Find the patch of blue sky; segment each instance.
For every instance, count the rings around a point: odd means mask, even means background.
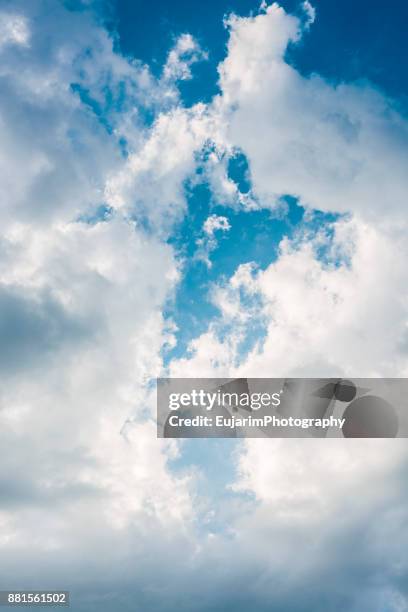
[[[341,218],[347,218],[348,215],[337,215],[333,214],[329,215],[323,213],[319,211],[314,211],[311,221],[311,226],[314,231],[320,231],[322,238],[321,242],[316,241],[315,250],[315,258],[320,261],[323,267],[333,268],[346,267],[351,267],[352,251],[344,249],[340,250],[336,247],[335,222]]]
[[[152,126],[157,116],[157,110],[147,104],[142,104],[140,100],[136,101],[129,98],[126,83],[123,80],[113,87],[106,85],[103,89],[101,99],[97,99],[91,95],[90,90],[85,87],[79,82],[71,83],[71,88],[79,97],[81,101],[97,118],[99,122],[111,136],[114,132],[116,117],[122,112],[128,110],[130,105],[137,110],[136,120],[139,125],[146,129]],[[121,150],[122,156],[126,158],[129,152],[126,139],[123,135],[118,138],[118,144]]]
[[[112,208],[104,204],[101,204],[96,207],[91,209],[87,212],[79,216],[77,220],[79,222],[86,223],[90,225],[94,225],[98,223],[107,221],[113,216],[114,212]]]
[[[405,25],[408,19],[408,4],[403,2],[388,6],[380,0],[344,0],[340,3],[335,0],[312,0],[311,4],[316,8],[316,20],[309,32],[302,40],[300,45],[293,45],[288,49],[287,60],[305,76],[316,73],[332,82],[369,81],[395,98],[406,98],[408,91],[408,67],[406,62],[401,62],[401,57],[405,57],[408,52],[408,42]],[[284,0],[281,4],[291,13],[300,4],[292,0]]]
[[[251,190],[251,185],[250,170],[247,158],[242,152],[238,151],[228,160],[227,174],[229,178],[234,181],[241,193],[246,194]]]
[[[108,118],[107,105],[107,100],[103,106],[99,101],[92,97],[88,89],[83,86],[79,83],[72,83],[71,86],[72,91],[76,93],[79,97],[82,103],[86,106],[97,116],[99,121],[101,125],[103,125],[109,134],[112,134],[113,128]]]
[[[381,0],[344,0],[340,3],[335,0],[314,0],[310,3],[316,8],[317,20],[299,43],[290,47],[287,54],[287,60],[306,76],[316,73],[331,81],[337,82],[367,79],[391,95],[398,97],[407,95],[408,64],[400,59],[408,54],[408,39],[405,25],[408,19],[408,3],[398,3],[398,20],[392,7],[387,8]],[[243,16],[257,13],[261,3],[253,0],[210,0],[206,2],[189,2],[185,0],[157,0],[153,6],[143,0],[116,0],[109,14],[111,28],[119,33],[118,44],[125,54],[139,59],[148,64],[156,75],[160,74],[169,49],[180,34],[188,32],[193,35],[208,54],[208,61],[200,62],[193,66],[193,79],[182,83],[180,87],[184,103],[188,106],[198,101],[207,102],[219,91],[217,65],[225,58],[228,33],[223,24],[223,18],[233,12]],[[304,16],[300,0],[280,0],[279,4],[290,13]]]
[[[262,314],[256,313],[256,315],[251,317],[245,324],[244,332],[239,341],[236,352],[236,356],[234,365],[237,367],[243,362],[244,362],[248,354],[254,349],[261,350],[264,342],[266,339],[268,331],[268,326],[269,322]],[[245,308],[245,299],[241,299],[241,305]],[[259,296],[254,295],[253,299],[259,299]]]
[[[187,474],[193,469],[196,476],[194,480],[197,514],[197,529],[202,532],[211,533],[221,533],[228,537],[229,525],[237,518],[237,514],[246,512],[255,502],[254,496],[243,492],[235,492],[230,486],[236,479],[236,472],[239,455],[244,441],[240,439],[199,439],[195,438],[180,441],[181,451],[177,458],[169,460],[169,467],[173,473],[181,477]]]
[[[115,3],[116,19],[111,24],[119,32],[119,44],[123,53],[137,58],[148,64],[154,75],[159,78],[168,53],[178,36],[184,33],[190,33],[196,38],[203,50],[208,52],[208,61],[199,62],[192,68],[194,79],[181,82],[180,88],[183,101],[188,107],[197,102],[209,102],[218,91],[218,64],[225,56],[226,51],[227,33],[223,23],[224,17],[232,12],[240,14],[248,14],[258,8],[258,4],[252,0],[211,0],[207,2],[187,2],[187,0],[178,0],[171,2],[160,0],[153,6],[143,0],[119,0]],[[135,28],[138,23],[143,23],[143,28],[138,28],[138,36],[135,36]]]

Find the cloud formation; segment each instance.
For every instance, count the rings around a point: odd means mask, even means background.
[[[183,456],[183,446],[155,439],[153,377],[163,371],[162,349],[175,341],[163,312],[180,279],[180,262],[168,240],[174,226],[187,212],[186,180],[196,180],[199,166],[218,204],[246,209],[279,207],[283,195],[296,196],[312,219],[314,209],[345,214],[320,228],[301,227],[292,240],[283,239],[277,259],[261,270],[255,262],[239,266],[232,276],[215,284],[211,294],[220,314],[203,334],[192,341],[190,353],[168,365],[174,375],[360,375],[406,375],[407,299],[400,289],[407,284],[404,210],[406,186],[407,123],[391,101],[365,83],[332,85],[316,75],[306,79],[285,61],[287,44],[296,44],[315,18],[313,7],[304,2],[304,24],[273,3],[252,17],[230,16],[227,56],[219,68],[221,93],[210,103],[183,107],[176,82],[191,77],[190,64],[206,56],[188,33],[177,40],[158,79],[141,62],[120,56],[110,35],[91,10],[76,11],[35,0],[6,6],[0,17],[1,236],[0,243],[1,374],[0,413],[2,508],[0,514],[2,557],[8,587],[20,587],[24,575],[30,588],[67,582],[75,592],[77,610],[141,609],[163,610],[252,609],[327,610],[334,598],[337,610],[407,610],[404,473],[408,456],[403,446],[389,441],[347,445],[327,441],[323,458],[321,441],[246,441],[234,450],[235,475],[225,501],[223,527],[218,534],[202,519],[209,502],[196,492],[200,475],[192,468],[177,473],[171,462]],[[228,160],[241,150],[250,167],[251,191],[244,195],[228,174]],[[227,217],[211,214],[204,223],[206,256],[214,246],[215,232],[229,230]],[[256,320],[265,331],[248,352],[242,348]]]
[[[1,513],[3,578],[12,587],[23,575],[29,589],[39,583],[60,584],[62,578],[81,591],[81,576],[87,575],[90,583],[102,581],[105,573],[103,558],[116,547],[117,560],[125,561],[130,540],[150,539],[150,549],[160,545],[160,537],[186,541],[185,535],[172,535],[187,528],[192,515],[188,478],[174,476],[168,469],[167,461],[178,454],[176,445],[157,442],[152,414],[154,402],[149,380],[160,372],[162,347],[171,338],[162,311],[180,276],[173,249],[131,215],[109,206],[104,196],[110,177],[125,167],[129,149],[142,148],[147,136],[142,115],[147,105],[154,114],[169,109],[167,92],[174,90],[174,82],[164,85],[153,78],[147,67],[116,54],[112,38],[90,11],[71,12],[57,2],[49,12],[47,2],[15,2],[15,15],[5,11],[1,18],[0,119],[2,134],[0,147],[1,175],[0,187],[2,234],[0,242],[1,375],[0,412],[2,507]],[[172,178],[175,191],[184,173]],[[146,536],[154,524],[158,538]],[[137,423],[129,421],[138,405]]]
[[[400,220],[404,218],[407,183],[404,160],[408,151],[408,131],[406,119],[399,113],[395,103],[366,83],[332,84],[315,75],[305,78],[286,62],[285,55],[288,45],[298,43],[304,32],[301,22],[274,3],[258,16],[245,18],[231,17],[229,21],[230,34],[227,57],[219,68],[222,102],[229,116],[227,135],[233,144],[243,150],[249,159],[254,189],[263,205],[272,204],[281,196],[288,194],[298,197],[303,205],[324,211],[351,212],[377,221],[385,216]]]

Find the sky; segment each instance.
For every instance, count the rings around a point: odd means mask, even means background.
[[[408,610],[406,447],[404,440],[283,439],[165,440],[156,438],[155,383],[156,376],[203,377],[406,377],[408,372],[407,220],[406,214],[408,135],[406,4],[342,0],[270,3],[245,0],[199,2],[123,0],[0,0],[0,445],[0,589],[70,589],[72,609],[79,612],[152,611],[361,612],[403,612]]]

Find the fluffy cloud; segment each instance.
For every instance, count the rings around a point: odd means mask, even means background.
[[[185,213],[187,205],[183,181],[193,175],[197,164],[196,156],[205,145],[210,136],[218,132],[218,115],[212,112],[204,105],[200,103],[188,109],[177,107],[165,113],[160,114],[140,149],[130,154],[124,167],[108,180],[105,193],[107,202],[117,209],[124,209],[145,219],[158,231],[168,233],[175,221],[180,220]]]
[[[219,69],[223,104],[229,117],[228,137],[233,144],[241,148],[249,158],[254,189],[262,203],[273,205],[280,196],[287,194],[297,196],[304,205],[320,210],[342,212],[348,211],[359,212],[367,218],[383,219],[385,209],[388,216],[403,220],[408,185],[404,161],[408,152],[408,126],[393,102],[367,84],[329,84],[317,75],[303,77],[285,61],[285,53],[289,44],[296,44],[303,32],[299,20],[287,14],[277,4],[273,4],[256,17],[243,18],[233,17],[229,20],[230,34],[227,57]]]
[[[172,80],[177,79],[182,80],[191,79],[192,76],[190,66],[195,62],[206,58],[206,54],[202,51],[197,42],[190,34],[183,34],[178,39],[173,49],[169,52],[167,60],[163,70],[163,79],[168,80]]]
[[[241,476],[237,487],[255,494],[259,504],[254,516],[239,523],[239,541],[249,558],[257,557],[262,567],[256,584],[264,599],[275,602],[277,609],[326,610],[329,602],[336,601],[336,609],[345,610],[374,609],[406,610],[407,600],[403,579],[408,569],[404,560],[406,543],[401,527],[406,518],[406,497],[401,484],[408,460],[404,441],[352,441],[332,440],[329,445],[306,439],[301,445],[297,440],[249,440],[240,461],[239,468]]]
[[[57,2],[52,12],[46,3],[17,1],[0,16],[1,223],[0,260],[1,357],[0,436],[4,451],[0,472],[2,483],[1,540],[7,585],[21,588],[21,575],[27,578],[27,587],[75,585],[77,610],[135,608],[135,598],[142,609],[190,609],[255,607],[268,610],[279,601],[279,609],[318,609],[316,585],[322,579],[333,589],[341,576],[337,609],[380,609],[386,599],[390,610],[404,609],[406,566],[400,556],[406,505],[399,472],[406,464],[406,451],[398,445],[326,446],[325,461],[321,461],[321,443],[247,441],[233,459],[239,469],[231,495],[252,493],[258,505],[226,497],[228,529],[207,535],[195,523],[204,503],[193,496],[193,474],[176,475],[168,467],[181,448],[155,438],[153,391],[148,381],[162,370],[161,349],[174,340],[161,313],[180,276],[174,251],[164,240],[187,209],[183,183],[194,174],[201,149],[210,150],[203,163],[215,196],[228,205],[273,206],[282,194],[293,193],[309,208],[355,213],[316,234],[300,233],[295,240],[282,242],[278,259],[262,271],[254,264],[240,266],[231,279],[214,287],[213,298],[222,315],[191,346],[193,354],[169,365],[173,374],[266,375],[346,373],[372,375],[406,373],[406,301],[400,290],[406,283],[404,234],[392,223],[400,221],[406,180],[402,160],[406,150],[406,124],[388,100],[365,85],[334,87],[318,78],[303,79],[284,60],[286,45],[301,37],[301,24],[274,4],[252,18],[230,17],[228,54],[220,69],[221,94],[209,105],[199,104],[187,109],[181,105],[175,80],[189,78],[191,63],[204,55],[190,36],[182,36],[170,52],[161,77],[155,80],[146,66],[115,53],[112,39],[88,10],[69,11]],[[244,198],[226,172],[228,158],[238,147],[248,157],[254,193]],[[347,596],[342,586],[353,577],[345,544],[357,535],[364,540],[354,570],[370,562],[363,586],[355,580]],[[256,320],[266,331],[247,356],[241,349]],[[210,239],[229,224],[211,216],[203,230]],[[361,504],[351,511],[345,500],[360,493]],[[305,565],[298,560],[299,542],[312,560]],[[312,7],[305,2],[307,25],[315,19]],[[329,589],[320,589],[324,609],[328,609]],[[381,582],[384,555],[392,566]],[[310,597],[294,600],[295,588]],[[144,122],[146,111],[153,117],[152,126]],[[99,601],[93,592],[104,584]]]
[[[3,456],[0,471],[2,498],[2,558],[9,568],[3,577],[11,585],[22,575],[38,582],[60,583],[64,565],[68,566],[66,581],[79,587],[82,575],[89,570],[89,581],[102,579],[107,551],[117,547],[118,566],[127,558],[129,542],[149,541],[150,550],[161,548],[167,537],[190,551],[193,545],[188,532],[193,517],[189,478],[174,476],[168,469],[168,460],[177,456],[177,446],[157,441],[153,418],[154,398],[150,380],[161,371],[161,347],[172,339],[161,312],[179,277],[178,265],[172,248],[130,216],[131,204],[123,211],[110,208],[104,197],[110,178],[126,166],[129,151],[145,150],[145,143],[160,131],[160,121],[168,123],[161,137],[168,145],[177,124],[176,112],[168,109],[178,102],[173,74],[165,83],[154,80],[145,66],[117,55],[111,38],[89,11],[69,11],[56,2],[53,11],[43,2],[17,2],[12,13],[1,15],[0,184],[2,234],[0,245],[1,374],[3,383],[0,395],[0,434]],[[163,113],[150,134],[141,118],[147,107],[154,115]],[[171,178],[174,191],[180,192],[185,175],[182,169]],[[143,546],[132,558],[142,558]]]

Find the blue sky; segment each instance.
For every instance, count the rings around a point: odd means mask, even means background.
[[[72,609],[79,612],[229,610],[400,612],[407,610],[406,472],[408,455],[404,440],[269,440],[160,440],[156,438],[154,382],[157,376],[220,377],[304,376],[405,377],[408,373],[408,264],[406,207],[408,143],[406,3],[334,1],[258,3],[246,0],[208,2],[96,0],[3,0],[0,4],[0,329],[2,386],[0,390],[0,536],[1,588],[70,588]]]
[[[369,79],[395,97],[407,95],[407,67],[399,58],[406,56],[407,46],[404,24],[407,18],[407,8],[403,2],[395,3],[391,11],[384,11],[384,5],[380,0],[355,2],[346,0],[340,4],[333,0],[315,2],[318,18],[311,33],[303,42],[300,48],[292,49],[290,55],[291,61],[305,74],[316,72],[336,81],[362,79]],[[202,46],[210,51],[209,62],[196,68],[194,82],[189,83],[182,89],[187,104],[198,99],[207,99],[215,93],[217,79],[216,66],[224,58],[227,33],[222,24],[223,16],[232,12],[245,16],[259,8],[250,0],[224,2],[212,1],[206,4],[190,3],[179,0],[171,3],[160,1],[155,4],[155,11],[143,1],[132,2],[121,0],[113,4],[112,21],[119,34],[121,51],[141,59],[159,70],[173,39],[183,32],[189,32],[197,38]],[[300,3],[291,0],[280,4],[290,12],[299,12]],[[137,22],[143,22],[143,28],[137,29]]]

